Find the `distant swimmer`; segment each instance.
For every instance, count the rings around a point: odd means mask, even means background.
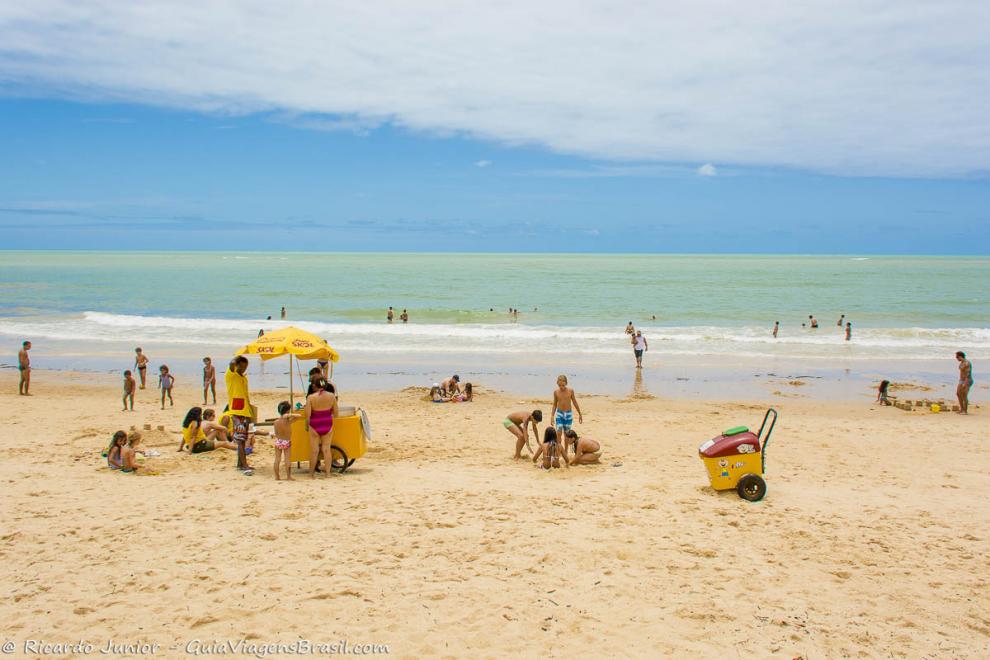
[[[959,351],[955,353],[959,366],[959,382],[957,388],[957,396],[959,403],[961,414],[968,414],[968,394],[974,382],[972,374],[972,367],[971,362],[967,359],[964,352]]]
[[[141,384],[140,389],[146,389],[146,381],[147,369],[149,361],[148,357],[143,353],[142,348],[139,347],[135,349],[136,358],[135,356],[135,367],[139,374]]]
[[[773,326],[772,334],[774,338],[777,338],[779,330],[779,321],[775,321],[774,328]]]
[[[846,324],[845,331],[845,338],[846,342],[851,340],[852,331],[851,326],[851,322],[847,322]]]
[[[531,427],[536,445],[540,444],[538,425],[542,420],[542,412],[538,409],[531,412],[522,411],[509,414],[503,421],[503,426],[516,437],[515,459],[521,458],[521,451],[523,446],[526,447],[530,455],[534,455],[534,451],[529,442],[529,438],[527,429]]]
[[[629,321],[625,329],[625,333],[628,335],[631,335],[635,333],[635,329],[632,322],[633,321]]]
[[[281,308],[281,319],[286,319],[286,309],[283,305]]]
[[[392,323],[394,319],[394,311],[392,307],[393,306],[389,306],[387,312],[387,321],[388,323]]]
[[[573,457],[570,461],[570,465],[598,463],[602,455],[603,451],[601,443],[586,436],[580,438],[575,430],[569,430],[564,433],[564,440],[565,448],[570,448],[573,453]]]
[[[20,376],[19,385],[19,395],[30,396],[29,390],[30,384],[30,374],[31,370],[30,363],[30,359],[28,353],[32,346],[31,341],[22,341],[22,348],[18,353],[18,368]]]
[[[837,322],[837,327],[842,327],[844,322],[845,316],[843,313],[839,318]]]
[[[814,318],[813,315],[809,315],[810,325],[811,329],[817,329],[818,327],[818,323],[817,319]]]

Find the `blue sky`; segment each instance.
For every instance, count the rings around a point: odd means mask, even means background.
[[[352,250],[861,253],[990,254],[990,51],[985,38],[990,16],[984,3],[907,3],[880,11],[849,2],[842,15],[773,3],[718,20],[703,7],[671,13],[633,5],[615,16],[593,2],[550,30],[553,6],[479,2],[470,12],[441,3],[411,12],[404,3],[359,10],[332,3],[274,17],[261,8],[211,7],[194,27],[185,19],[197,12],[196,3],[174,3],[168,11],[98,2],[86,6],[42,0],[29,7],[0,7],[0,245],[7,248]]]

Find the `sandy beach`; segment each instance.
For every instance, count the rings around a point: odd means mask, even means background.
[[[159,411],[154,390],[139,391],[136,413],[119,412],[119,389],[70,372],[38,372],[29,399],[16,396],[13,372],[0,377],[0,399],[9,423],[0,456],[4,493],[0,514],[4,639],[71,643],[158,643],[160,655],[181,655],[197,644],[289,642],[383,644],[397,657],[615,656],[898,657],[986,657],[990,652],[990,592],[986,570],[990,513],[979,505],[990,486],[990,456],[982,407],[968,417],[875,407],[867,397],[844,403],[774,398],[781,417],[767,455],[768,496],[756,505],[709,489],[696,446],[726,427],[759,424],[766,404],[583,396],[584,432],[604,442],[604,464],[543,473],[526,460],[512,460],[513,439],[499,422],[511,410],[549,407],[549,397],[537,399],[479,389],[474,403],[438,406],[423,402],[420,390],[343,394],[343,404],[364,406],[375,429],[369,452],[345,474],[311,482],[304,470],[293,483],[273,481],[271,442],[259,442],[252,478],[236,473],[234,453],[176,454],[181,416],[199,399],[179,389],[175,409]],[[144,464],[155,474],[134,477],[109,471],[99,454],[114,430],[147,423],[167,429],[146,433],[146,446],[162,453]],[[284,392],[255,392],[255,403],[269,415]]]

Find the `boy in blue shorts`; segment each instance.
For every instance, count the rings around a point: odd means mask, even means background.
[[[559,436],[573,427],[573,411],[576,410],[578,414],[578,422],[583,424],[583,417],[573,389],[567,386],[568,381],[566,375],[560,375],[557,379],[558,388],[554,391],[551,418]]]

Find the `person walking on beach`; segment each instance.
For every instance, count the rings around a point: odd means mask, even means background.
[[[583,423],[583,417],[573,389],[568,387],[568,380],[565,374],[557,377],[557,388],[554,392],[551,418],[558,434],[562,434],[571,428],[573,424],[573,410],[577,410],[579,423]]]
[[[210,357],[204,357],[202,361],[204,365],[203,370],[203,398],[204,396],[203,406],[207,405],[207,396],[208,392],[212,392],[213,405],[216,405],[216,376],[215,369]]]
[[[636,363],[636,369],[642,369],[642,360],[644,351],[648,350],[648,344],[646,338],[643,336],[641,331],[636,331],[636,334],[632,337],[632,341]]]
[[[136,380],[134,379],[130,370],[125,370],[123,376],[124,376],[123,391],[123,411],[128,411],[128,401],[132,412],[134,409],[134,397],[136,386]]]
[[[968,394],[974,382],[972,375],[972,367],[971,362],[967,359],[964,352],[959,351],[955,353],[959,366],[959,382],[957,386],[957,397],[959,404],[961,414],[968,414]]]
[[[168,397],[170,406],[174,406],[172,391],[174,385],[175,379],[171,374],[167,365],[160,365],[159,386],[162,391],[161,398],[161,409],[164,410],[164,404],[166,396]]]
[[[851,322],[847,322],[846,324],[845,331],[845,339],[846,341],[850,341],[852,332],[851,327]]]
[[[28,353],[32,346],[30,341],[26,340],[22,342],[22,348],[18,353],[18,367],[20,376],[19,383],[19,395],[31,396],[29,392],[31,367],[30,366],[30,359]]]
[[[247,476],[253,475],[253,471],[247,462],[246,445],[248,441],[249,426],[254,416],[254,411],[249,398],[248,378],[245,374],[247,370],[249,362],[245,356],[236,356],[230,363],[225,376],[225,382],[228,398],[228,409],[233,428],[232,433],[233,438],[237,445],[237,469]]]
[[[141,383],[140,389],[146,389],[146,380],[147,368],[149,361],[148,357],[143,353],[142,348],[139,347],[135,349],[136,358],[135,356],[135,367],[138,371]]]
[[[772,331],[772,335],[775,339],[776,338],[778,337],[779,327],[779,321],[775,321],[775,323]]]

